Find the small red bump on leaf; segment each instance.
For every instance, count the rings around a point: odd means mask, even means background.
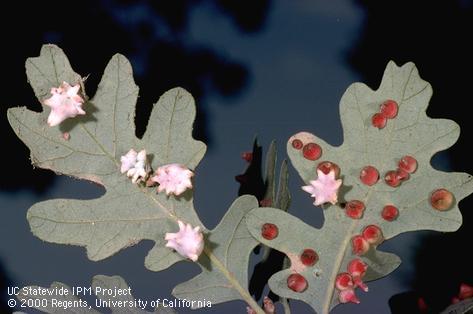
[[[418,308],[421,313],[424,313],[428,311],[428,307],[424,299],[425,298],[420,297],[418,300]]]
[[[354,219],[360,219],[363,215],[363,213],[365,209],[365,207],[364,203],[358,200],[351,200],[345,204],[345,211],[347,216]]]
[[[349,273],[341,273],[337,275],[335,283],[335,287],[339,290],[341,290],[352,289],[354,285],[352,277]]]
[[[401,182],[397,175],[396,171],[388,171],[385,175],[385,183],[392,187],[396,187],[400,185]]]
[[[392,119],[396,117],[398,112],[398,105],[396,101],[392,100],[387,100],[381,104],[380,109],[380,113],[385,117],[388,119]]]
[[[396,173],[397,179],[401,181],[405,181],[409,179],[410,177],[409,173],[403,169],[399,168],[396,171]]]
[[[372,121],[371,121],[373,126],[379,129],[385,128],[387,120],[385,116],[380,113],[377,113],[372,116]]]
[[[356,259],[351,260],[347,267],[348,272],[354,277],[363,277],[366,272],[368,265],[358,258],[354,258]]]
[[[332,162],[328,161],[322,161],[324,162],[319,163],[317,167],[317,170],[319,170],[323,172],[323,173],[327,175],[331,170],[333,170],[336,178],[338,177],[340,173],[340,169],[338,165]]]
[[[262,237],[268,240],[272,240],[276,238],[278,235],[278,228],[275,224],[269,223],[264,223],[261,230]]]
[[[365,227],[362,233],[363,238],[369,243],[372,244],[376,245],[382,242],[383,240],[383,235],[381,230],[378,226],[374,225],[370,225],[366,227]]]
[[[401,158],[398,164],[398,166],[399,168],[404,170],[409,173],[413,173],[416,171],[417,167],[418,166],[417,161],[414,157],[410,156],[405,156]]]
[[[302,141],[299,139],[294,139],[291,144],[293,148],[298,150],[302,149],[303,145]]]
[[[264,198],[266,199],[263,199],[260,201],[259,202],[260,207],[270,207],[272,204],[272,200],[268,198]]]
[[[340,291],[339,296],[339,301],[342,303],[346,303],[350,302],[352,303],[359,304],[360,302],[356,295],[355,294],[354,289],[346,289],[348,290],[344,290]]]
[[[321,148],[318,144],[314,143],[309,143],[305,145],[304,145],[302,150],[304,158],[308,159],[313,161],[319,159],[322,153],[322,149]]]
[[[287,279],[287,284],[288,288],[296,292],[302,292],[306,290],[308,285],[307,281],[306,280],[302,275],[295,273],[296,274],[291,274]]]
[[[317,262],[319,257],[315,251],[311,249],[305,249],[301,255],[300,258],[303,265],[308,266],[312,266]]]
[[[450,209],[453,203],[453,198],[454,200],[453,194],[449,191],[445,189],[438,189],[433,192],[430,199],[432,207],[440,211],[444,211]]]
[[[396,219],[398,217],[399,213],[398,208],[392,205],[385,205],[383,209],[381,214],[382,218],[386,220],[387,221],[392,221]]]
[[[352,249],[354,254],[358,255],[362,255],[366,253],[369,249],[369,244],[364,237],[360,235],[355,235],[357,236],[352,237],[351,241],[352,243]]]
[[[470,298],[473,298],[473,286],[468,285],[468,284],[463,283],[460,285],[460,289],[458,297],[462,300]]]
[[[244,152],[241,154],[241,158],[247,162],[251,162],[253,157],[253,153],[251,152]]]
[[[66,132],[62,133],[62,136],[64,140],[68,141],[70,138],[70,134],[69,132]]]
[[[370,186],[374,185],[378,180],[379,178],[379,173],[377,169],[375,167],[371,166],[366,166],[361,170],[360,175],[360,179],[363,184]]]

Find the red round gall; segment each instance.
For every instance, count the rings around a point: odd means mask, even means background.
[[[384,179],[385,179],[386,184],[387,184],[392,187],[397,187],[400,185],[401,181],[398,176],[396,171],[388,171],[385,175]]]
[[[293,148],[298,150],[302,149],[303,145],[302,141],[299,139],[294,139],[291,144]]]
[[[377,113],[373,115],[371,121],[373,126],[379,129],[383,129],[386,125],[387,120],[385,116],[380,113]]]
[[[358,200],[352,200],[348,202],[347,202],[345,206],[345,212],[347,216],[353,219],[360,219],[363,215],[364,209],[365,211],[365,207],[364,203]]]
[[[438,210],[440,211],[444,211],[449,209],[452,207],[454,199],[453,194],[449,191],[445,189],[436,189],[431,195],[430,201],[433,208]]]
[[[351,276],[356,277],[363,277],[366,272],[368,265],[358,258],[354,258],[356,259],[351,260],[347,267],[347,269]]]
[[[302,150],[304,158],[308,159],[313,161],[319,159],[322,153],[322,149],[321,148],[318,144],[314,143],[307,143],[307,144],[303,146]]]
[[[312,249],[304,249],[300,257],[300,259],[303,265],[308,266],[312,266],[317,262],[319,258],[316,252]]]
[[[382,242],[384,238],[381,230],[378,226],[374,225],[370,225],[366,227],[365,227],[362,233],[363,238],[370,244],[376,245]]]
[[[348,273],[339,273],[336,278],[335,285],[338,290],[341,290],[352,289],[354,285],[352,276]]]
[[[384,117],[388,119],[392,119],[396,117],[398,113],[398,105],[396,101],[392,100],[387,100],[381,104],[380,107],[380,112]]]
[[[374,185],[378,180],[379,178],[379,173],[377,169],[375,167],[371,166],[365,166],[360,172],[360,179],[363,184],[370,186]]]
[[[291,274],[287,279],[287,284],[288,288],[295,292],[302,292],[306,290],[308,285],[307,281],[306,280],[302,275],[295,273],[296,274]]]
[[[340,169],[338,165],[332,162],[328,161],[324,161],[320,163],[319,163],[317,167],[317,170],[319,170],[323,172],[323,173],[327,175],[330,171],[334,171],[335,176],[336,178],[338,177],[340,173]]]
[[[402,169],[409,173],[414,173],[417,169],[417,165],[418,167],[417,161],[414,157],[410,156],[405,156],[401,158],[398,164],[399,169]]]
[[[387,205],[383,207],[381,214],[382,218],[387,221],[393,221],[398,217],[399,213],[399,212],[398,208],[393,205]]]
[[[365,254],[369,249],[369,244],[365,238],[363,236],[359,235],[355,235],[351,240],[352,244],[352,249],[353,253],[360,256],[361,255]]]
[[[271,240],[275,239],[278,235],[278,227],[274,224],[270,223],[266,223],[262,225],[261,231],[262,237],[266,239],[267,240]]]

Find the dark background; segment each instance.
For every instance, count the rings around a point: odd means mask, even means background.
[[[208,153],[199,167],[196,182],[196,208],[208,227],[215,226],[237,194],[238,185],[233,178],[246,166],[239,156],[242,151],[250,150],[255,133],[266,148],[272,138],[278,141],[282,159],[287,138],[299,130],[312,131],[336,146],[342,142],[337,102],[350,83],[360,80],[377,89],[387,61],[393,60],[399,65],[409,61],[415,62],[423,78],[433,84],[434,94],[428,113],[431,117],[451,118],[462,126],[460,141],[451,149],[434,157],[434,164],[441,169],[473,172],[468,151],[473,125],[470,121],[471,100],[469,96],[473,66],[471,42],[473,25],[473,1],[463,0],[436,1],[316,0],[278,1],[268,0],[199,0],[152,1],[84,0],[72,3],[49,1],[15,1],[2,4],[0,15],[1,56],[0,60],[2,97],[0,118],[3,170],[0,179],[0,264],[3,271],[0,279],[3,286],[34,284],[48,286],[53,280],[72,285],[89,285],[94,274],[122,275],[132,288],[137,298],[148,299],[169,296],[173,286],[199,272],[195,265],[180,264],[160,273],[148,272],[143,265],[144,257],[153,244],[145,241],[102,262],[88,261],[82,248],[61,246],[41,242],[31,234],[25,217],[27,209],[37,201],[59,197],[94,198],[103,192],[89,183],[55,176],[47,171],[30,167],[27,149],[12,132],[6,120],[6,108],[25,104],[36,111],[41,108],[26,80],[23,63],[27,57],[38,56],[42,43],[55,43],[63,48],[76,72],[88,76],[87,92],[91,96],[110,57],[117,52],[126,55],[132,63],[140,94],[137,110],[137,134],[142,134],[151,106],[165,90],[181,85],[194,95],[199,106],[195,136],[208,144]],[[403,265],[393,275],[370,284],[370,293],[359,293],[362,304],[338,307],[334,313],[390,313],[388,299],[395,294],[411,290],[411,295],[393,298],[396,313],[413,313],[417,295],[423,295],[432,312],[437,312],[448,304],[462,281],[473,285],[473,270],[468,256],[472,231],[472,198],[461,202],[465,225],[457,233],[441,234],[426,232],[402,235],[384,245],[384,249],[395,252],[403,258]],[[320,211],[308,207],[304,193],[300,190],[301,180],[291,168],[291,184],[294,200],[290,211],[315,226],[321,223]],[[241,301],[214,306],[208,313],[245,312],[245,307]],[[310,312],[306,305],[294,302],[294,313]],[[4,302],[7,298],[6,291],[0,297]]]

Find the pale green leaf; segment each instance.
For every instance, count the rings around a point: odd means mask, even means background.
[[[191,135],[195,112],[195,105],[192,96],[180,87],[166,92],[154,106],[146,135],[142,140],[135,137],[134,114],[139,90],[134,82],[130,63],[124,56],[116,54],[107,66],[95,96],[83,106],[88,115],[66,120],[58,127],[50,127],[46,124],[49,108],[39,113],[31,111],[24,107],[9,109],[8,116],[11,126],[23,142],[30,148],[32,165],[79,178],[91,180],[105,186],[106,194],[96,200],[81,200],[59,199],[36,203],[28,212],[28,219],[33,233],[44,241],[85,246],[90,259],[97,260],[106,258],[122,249],[135,244],[144,239],[154,240],[156,244],[146,259],[146,264],[155,269],[163,269],[184,258],[164,246],[164,233],[176,231],[176,220],[180,219],[195,226],[199,225],[203,227],[194,210],[191,190],[178,197],[156,194],[156,189],[133,184],[130,179],[120,172],[120,157],[132,149],[138,150],[146,149],[154,170],[165,163],[178,162],[194,169],[205,153],[205,144],[193,139]],[[74,73],[61,49],[52,45],[43,46],[40,57],[28,59],[26,63],[28,78],[40,102],[48,98],[50,89],[65,81],[71,84],[79,83],[80,76]],[[65,140],[61,134],[67,131],[71,139]]]
[[[385,239],[389,239],[403,232],[418,230],[456,231],[460,226],[462,219],[457,203],[473,191],[473,182],[469,174],[441,172],[431,167],[430,160],[434,154],[453,145],[459,136],[460,128],[454,121],[428,118],[425,111],[432,93],[431,85],[420,78],[417,70],[411,62],[399,68],[391,61],[387,67],[380,87],[375,92],[359,82],[351,85],[341,99],[340,109],[344,138],[342,146],[334,147],[310,133],[302,132],[291,137],[286,147],[292,163],[306,184],[316,179],[316,168],[320,161],[328,160],[340,166],[343,185],[338,195],[340,203],[355,199],[363,201],[366,206],[363,218],[358,220],[349,218],[338,204],[324,208],[325,220],[322,229],[315,229],[280,211],[268,209],[251,212],[247,219],[251,233],[266,245],[286,253],[291,259],[291,268],[275,274],[269,282],[272,290],[281,296],[301,300],[308,303],[319,313],[327,313],[338,304],[338,293],[334,288],[335,276],[341,272],[346,272],[347,263],[354,258],[350,241],[353,236],[361,233],[365,226],[373,224],[382,228]],[[380,252],[375,247],[361,258],[369,265],[364,281],[377,279],[392,272],[400,263],[399,258],[392,254]],[[388,186],[384,181],[384,174],[390,170],[396,170],[398,162],[405,155],[414,156],[418,162],[418,169],[409,179],[396,188]],[[380,110],[380,104],[388,99],[394,99],[399,105],[399,111],[396,118],[388,120],[385,129],[377,129],[371,125],[371,117]],[[433,209],[430,203],[430,194],[438,188],[446,188],[454,194],[455,202],[451,209],[443,212]],[[304,158],[301,150],[295,149],[291,144],[295,138],[305,143],[314,142],[322,146],[322,157],[314,162]],[[302,271],[308,282],[308,289],[301,294],[287,288],[287,276],[294,271]],[[321,259],[315,266],[299,270],[296,261],[304,248],[313,248]],[[362,184],[359,178],[361,169],[369,165],[377,167],[381,177],[377,184],[370,187]],[[271,242],[261,238],[261,223],[274,222],[279,228],[279,237]],[[394,204],[401,213],[395,221],[389,223],[381,218],[381,209],[388,204]],[[312,206],[313,199],[307,194],[307,210],[317,210]]]

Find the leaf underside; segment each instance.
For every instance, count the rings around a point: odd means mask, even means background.
[[[266,245],[284,252],[291,260],[291,267],[274,275],[269,282],[271,289],[280,296],[301,300],[309,304],[317,313],[327,313],[338,304],[338,293],[334,288],[335,277],[339,273],[347,271],[346,266],[355,256],[352,251],[351,238],[362,231],[365,226],[374,224],[381,228],[386,240],[404,232],[419,230],[456,231],[463,221],[457,204],[473,191],[473,183],[470,174],[442,172],[431,167],[430,160],[434,154],[453,145],[459,136],[459,126],[451,120],[428,118],[425,111],[432,93],[430,84],[421,79],[414,64],[408,63],[400,68],[391,61],[387,66],[379,89],[375,91],[360,83],[352,84],[343,95],[340,104],[344,141],[342,146],[334,147],[309,132],[300,132],[291,137],[287,144],[287,150],[292,163],[306,184],[316,179],[316,167],[322,161],[332,161],[340,167],[343,184],[338,195],[340,204],[351,200],[362,200],[367,208],[360,220],[348,218],[341,207],[331,205],[324,209],[325,221],[322,229],[316,229],[285,213],[274,209],[255,210],[246,217],[248,227],[253,236]],[[369,266],[364,281],[376,280],[392,272],[400,263],[400,259],[393,254],[382,252],[373,247],[362,258]],[[406,155],[414,156],[418,162],[418,170],[398,187],[390,187],[384,181],[384,174],[390,170],[396,170],[399,159]],[[394,100],[400,105],[397,117],[388,120],[385,129],[377,129],[371,125],[371,117],[380,110],[380,104],[389,99]],[[454,194],[455,204],[448,211],[437,211],[430,204],[430,196],[433,191],[443,187]],[[294,139],[300,139],[303,144],[314,142],[322,147],[322,157],[314,162],[303,157],[302,151],[291,146]],[[308,282],[308,289],[301,293],[294,292],[287,287],[287,276],[295,272],[301,272]],[[359,177],[361,169],[369,165],[376,167],[381,177],[377,184],[370,186],[362,184]],[[318,253],[320,260],[312,267],[304,267],[300,262],[299,256],[305,248],[312,248]],[[279,237],[269,242],[261,237],[261,225],[267,222],[275,223],[279,228]],[[393,222],[382,220],[381,211],[386,204],[394,204],[399,210],[399,217]],[[307,203],[312,202],[307,194]]]
[[[38,203],[30,208],[27,215],[32,232],[42,240],[55,243],[85,246],[90,260],[100,260],[108,257],[122,249],[135,244],[144,239],[153,240],[157,243],[148,255],[147,264],[152,264],[154,268],[164,269],[183,258],[163,246],[164,233],[177,230],[175,222],[178,218],[194,225],[202,225],[193,208],[191,191],[178,198],[157,194],[155,189],[132,184],[126,175],[120,173],[120,157],[132,149],[138,150],[146,149],[153,168],[176,161],[194,169],[205,153],[206,145],[193,139],[191,134],[195,111],[194,101],[191,95],[181,88],[176,88],[165,93],[153,108],[148,128],[142,140],[135,137],[134,115],[138,89],[133,80],[131,65],[125,57],[117,54],[108,63],[95,96],[83,105],[87,115],[67,120],[58,127],[50,127],[45,123],[50,110],[37,113],[23,107],[10,109],[7,116],[18,137],[31,149],[31,160],[34,166],[52,170],[58,173],[93,181],[104,186],[107,192],[98,199],[86,200],[56,199]],[[40,102],[47,98],[52,87],[57,87],[63,81],[73,84],[82,84],[80,75],[74,73],[61,49],[52,45],[47,45],[42,48],[40,57],[27,59],[26,66],[28,78]],[[70,134],[70,140],[63,140],[63,131]]]

